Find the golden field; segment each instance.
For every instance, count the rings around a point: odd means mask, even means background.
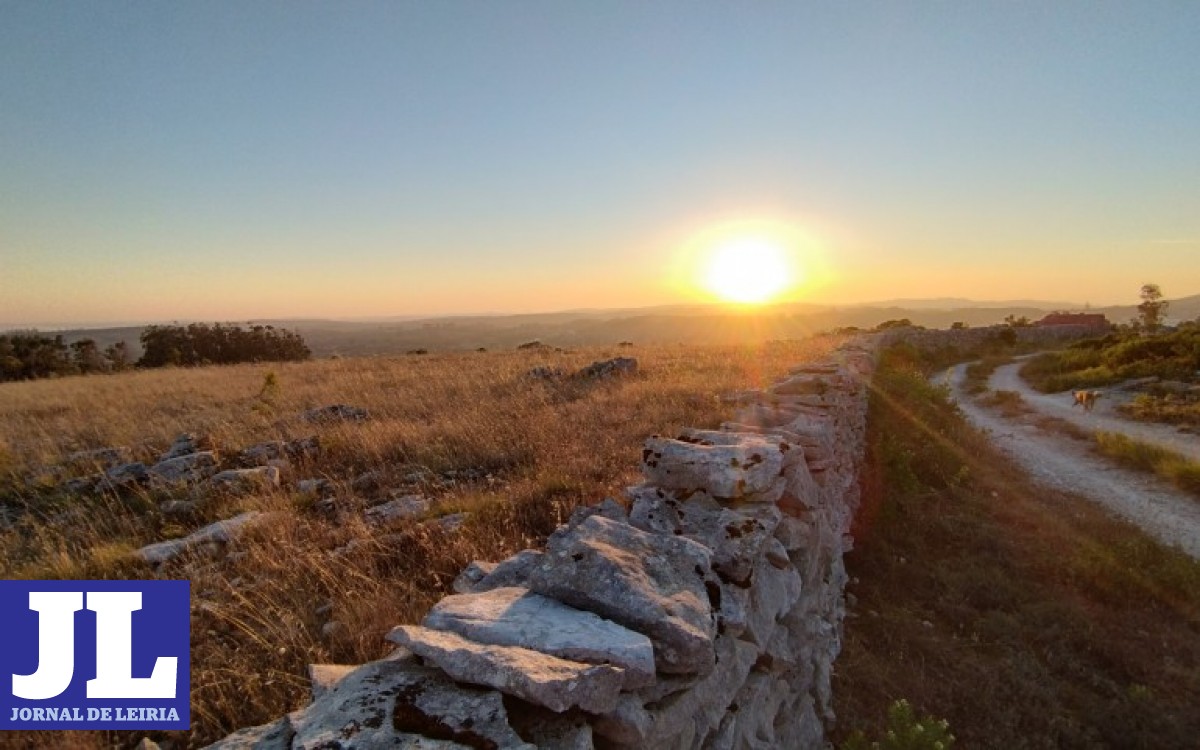
[[[395,624],[417,621],[471,559],[497,560],[541,541],[578,504],[594,502],[638,481],[642,440],[686,426],[711,427],[732,415],[721,395],[769,385],[797,365],[828,353],[839,340],[827,337],[746,347],[667,346],[515,351],[323,360],[304,363],[171,369],[0,385],[0,501],[18,511],[12,525],[0,533],[0,564],[5,578],[186,578],[192,580],[192,730],[183,744],[202,744],[243,726],[264,722],[306,703],[308,663],[358,663],[387,653],[382,635]],[[52,468],[73,451],[121,445],[149,463],[182,432],[209,436],[217,451],[228,455],[262,441],[319,435],[322,452],[285,470],[281,490],[211,498],[183,520],[159,512],[160,501],[194,495],[145,490],[132,497],[70,496],[56,490]],[[155,570],[132,555],[137,548],[249,509],[280,511],[215,557],[197,554]],[[436,501],[426,517],[471,511],[461,529],[450,532],[422,518],[375,526],[363,522],[361,507],[417,476],[420,491]],[[641,369],[634,377],[594,380],[529,378],[530,369],[544,365],[571,373],[597,360],[634,355]],[[28,745],[101,747],[129,745],[136,737],[98,733],[29,733]],[[299,418],[305,409],[341,403],[369,409],[371,420],[314,427]],[[313,499],[289,489],[302,478],[328,478],[339,514],[317,513]],[[352,481],[374,471],[375,482]]]

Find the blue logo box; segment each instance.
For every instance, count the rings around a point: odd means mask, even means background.
[[[106,729],[110,730],[187,729],[190,724],[190,581],[169,580],[95,581],[2,581],[0,588],[0,730]]]

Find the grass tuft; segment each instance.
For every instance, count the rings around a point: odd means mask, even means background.
[[[1189,459],[1171,450],[1117,433],[1100,431],[1095,434],[1096,447],[1101,454],[1124,466],[1138,470],[1153,473],[1171,482],[1180,489],[1200,496],[1200,463]]]

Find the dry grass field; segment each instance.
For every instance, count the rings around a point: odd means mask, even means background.
[[[685,426],[714,426],[731,413],[721,394],[766,386],[800,363],[819,357],[839,342],[818,338],[750,347],[675,346],[522,351],[322,360],[309,363],[164,370],[0,385],[0,502],[16,511],[15,520],[0,533],[0,564],[4,578],[186,578],[192,581],[192,732],[159,737],[192,747],[298,707],[307,700],[307,663],[360,663],[388,652],[381,636],[394,624],[416,621],[470,559],[497,559],[538,543],[579,504],[594,502],[639,480],[638,456],[645,437]],[[51,488],[63,479],[49,470],[73,451],[127,445],[138,459],[152,460],[182,431],[209,436],[218,451],[232,453],[261,441],[319,435],[322,453],[285,471],[282,490],[207,499],[196,513],[181,519],[161,513],[160,501],[189,494],[144,491],[133,496],[69,496]],[[133,556],[134,549],[249,509],[280,512],[216,556],[197,554],[154,570]],[[436,500],[426,516],[379,525],[364,523],[360,508],[400,485]],[[593,361],[620,355],[638,357],[638,375],[599,381],[529,378],[530,368],[545,365],[573,372]],[[6,738],[28,747],[120,747],[133,745],[135,735],[33,733]],[[367,408],[371,420],[315,427],[299,418],[303,410],[338,403]],[[292,487],[301,478],[329,479],[338,513],[320,513]],[[460,510],[472,513],[457,532],[423,521]]]

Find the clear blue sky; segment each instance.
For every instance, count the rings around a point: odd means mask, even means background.
[[[809,280],[791,298],[848,301],[917,296],[1032,297],[1099,303],[1134,301],[1141,282],[1157,281],[1169,297],[1200,293],[1200,2],[591,2],[0,2],[0,326],[88,322],[540,310],[662,304],[696,297],[679,280],[697,237],[716,225],[749,218],[784,225],[806,238],[795,248]]]

